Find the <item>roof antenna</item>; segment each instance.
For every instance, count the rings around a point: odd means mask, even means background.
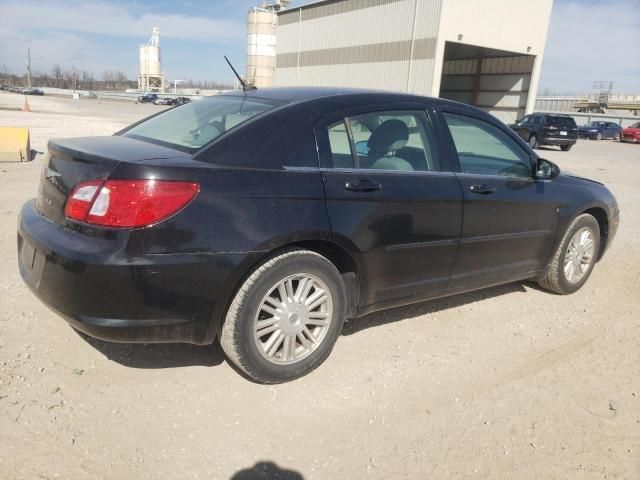
[[[245,82],[238,73],[229,60],[226,55],[224,57],[227,63],[239,81],[242,86],[244,92],[245,91],[251,90],[255,90],[258,88],[253,85],[250,85]]]

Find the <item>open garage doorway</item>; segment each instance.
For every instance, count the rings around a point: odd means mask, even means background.
[[[446,42],[439,96],[479,107],[494,115],[506,123],[511,123],[524,116],[529,94],[529,88],[535,59],[534,55],[524,55],[511,52],[452,42]]]

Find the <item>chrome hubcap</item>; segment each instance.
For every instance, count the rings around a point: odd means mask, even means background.
[[[591,229],[584,227],[576,232],[569,243],[565,256],[564,267],[565,278],[568,282],[573,284],[578,282],[582,279],[589,269],[594,258],[595,244],[595,240],[594,235]]]
[[[287,277],[272,287],[261,303],[254,321],[254,336],[259,352],[269,361],[276,364],[291,364],[299,361],[311,354],[323,341],[331,323],[333,310],[331,293],[324,282],[312,274],[302,273]]]

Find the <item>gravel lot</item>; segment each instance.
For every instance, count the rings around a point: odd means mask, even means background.
[[[570,152],[549,149],[540,151],[563,168],[605,182],[619,199],[622,225],[613,245],[584,288],[570,297],[553,296],[528,283],[513,284],[373,315],[348,325],[328,361],[314,373],[296,382],[278,386],[257,386],[238,375],[224,360],[217,346],[111,344],[81,337],[42,304],[24,286],[17,270],[15,222],[22,203],[35,195],[42,158],[28,164],[0,163],[0,479],[107,479],[350,478],[559,478],[640,478],[640,212],[640,146],[609,142],[582,141]],[[43,97],[29,97],[33,114],[5,109],[22,105],[22,96],[0,92],[0,125],[23,125],[31,128],[32,147],[42,150],[50,137],[109,134],[162,107]]]

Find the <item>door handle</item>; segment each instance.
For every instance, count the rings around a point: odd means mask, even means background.
[[[345,190],[349,191],[358,192],[372,192],[381,190],[381,185],[378,183],[370,180],[364,179],[356,181],[350,181],[345,183]]]
[[[495,186],[491,185],[484,184],[481,184],[477,185],[473,185],[469,187],[469,190],[473,193],[485,195],[491,194],[495,193],[496,189]]]

